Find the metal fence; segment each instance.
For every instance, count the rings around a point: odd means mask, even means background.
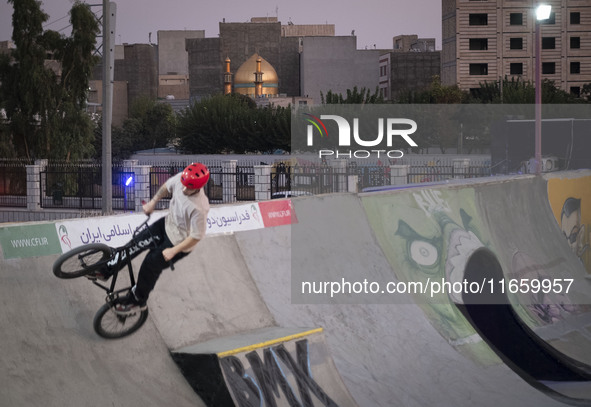
[[[12,159],[2,159],[0,162],[0,207],[27,207],[27,182],[26,165],[32,164],[32,160]]]
[[[349,190],[349,175],[357,176],[357,190],[362,191],[367,188],[392,185],[391,166],[383,163],[361,164],[351,161],[345,168],[336,168],[324,163],[307,162],[300,165],[291,161],[273,163],[270,184],[272,198],[340,192]],[[98,209],[102,208],[102,164],[92,161],[73,163],[50,162],[40,176],[41,208]],[[222,161],[203,162],[210,168],[211,177],[204,190],[212,203],[255,200],[255,183],[254,162],[241,162],[233,173],[225,173]],[[407,183],[437,182],[455,178],[469,178],[491,176],[490,162],[474,163],[468,160],[455,160],[431,159],[420,162],[416,160],[408,165]],[[27,160],[5,160],[0,160],[0,207],[27,207],[27,181],[26,166],[33,163]],[[115,163],[112,169],[112,208],[118,210],[135,210],[135,188],[127,182],[134,174],[125,171],[122,163]],[[150,196],[153,197],[166,180],[184,169],[189,162],[177,162],[164,165],[150,165]],[[157,209],[168,209],[168,199],[162,199]],[[224,196],[224,190],[235,190],[235,196]],[[235,184],[236,188],[226,188],[230,183]]]
[[[41,200],[40,204],[42,208],[94,209],[100,209],[102,205],[102,167],[97,164],[54,164],[49,165],[45,170],[40,172],[40,186]],[[135,194],[133,186],[128,180],[133,176],[133,172],[126,172],[120,167],[112,167],[112,208],[118,210],[135,210]]]
[[[439,160],[437,161],[428,161],[410,166],[408,174],[408,183],[416,183],[437,182],[451,179],[484,177],[492,175],[490,165],[484,164],[478,164],[459,167],[454,166],[452,162],[443,162]]]
[[[218,204],[224,201],[223,193],[224,183],[231,182],[236,182],[236,201],[251,201],[255,200],[255,195],[254,172],[253,165],[242,165],[236,167],[236,172],[224,172],[220,162],[214,162],[206,164],[210,172],[210,179],[205,188],[205,192],[209,199],[210,203]],[[182,171],[186,167],[185,163],[178,163],[173,165],[159,166],[152,166],[150,170],[150,197],[153,197],[161,186],[165,183],[168,178]],[[158,210],[168,208],[169,202],[169,198],[163,198],[157,205]]]
[[[362,191],[367,188],[386,186],[390,186],[392,181],[390,165],[359,165],[355,163],[349,164],[344,171],[325,164],[313,165],[291,165],[284,163],[278,163],[273,168],[271,174],[271,195],[277,197],[292,196],[338,192],[345,192],[348,187],[348,176],[353,175],[357,176],[357,190]],[[406,182],[410,184],[443,181],[451,179],[485,177],[491,175],[490,166],[486,164],[480,164],[457,167],[452,162],[446,163],[430,161],[409,166]],[[285,193],[290,190],[290,194]]]

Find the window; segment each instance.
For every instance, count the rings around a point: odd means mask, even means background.
[[[570,89],[570,93],[575,96],[578,97],[580,97],[581,93],[581,88],[577,86],[578,87],[571,87]]]
[[[580,62],[571,62],[570,65],[570,73],[573,74],[580,74]]]
[[[510,38],[510,49],[515,50],[519,50],[523,49],[523,38]]]
[[[580,49],[580,37],[571,37],[570,40],[570,48],[573,49]]]
[[[523,25],[523,14],[521,13],[510,13],[510,25]]]
[[[555,74],[555,63],[553,62],[546,62],[542,63],[542,74],[548,75],[553,74]]]
[[[523,63],[511,63],[510,66],[510,74],[513,75],[522,75],[523,73]]]
[[[477,39],[471,38],[473,39],[469,39],[469,49],[472,50],[488,50],[488,39],[484,38],[484,39],[475,38]]]
[[[542,40],[542,49],[555,49],[555,37],[543,37]]]
[[[488,64],[484,63],[477,63],[473,64],[470,64],[469,67],[470,75],[487,75],[488,73]]]
[[[469,14],[469,25],[472,26],[477,26],[488,25],[488,15],[484,13],[485,14]]]
[[[580,24],[580,12],[571,12],[570,15],[570,24],[576,25]]]

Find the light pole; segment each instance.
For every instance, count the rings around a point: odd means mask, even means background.
[[[541,116],[542,97],[541,80],[541,70],[542,66],[541,57],[541,21],[549,19],[551,12],[551,6],[549,5],[540,4],[536,9],[535,46],[535,130],[535,155],[536,175],[541,173],[542,160],[541,155],[541,129],[542,125]]]

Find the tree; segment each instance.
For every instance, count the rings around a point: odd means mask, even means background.
[[[256,104],[251,98],[237,94],[211,96],[191,106],[179,114],[177,121],[177,134],[181,149],[189,153],[199,153],[210,154],[221,153],[270,152],[280,149],[290,151],[290,138],[291,108],[273,107],[257,108]]]
[[[13,20],[13,38],[16,48],[11,55],[0,59],[0,97],[6,112],[7,132],[3,138],[4,144],[3,149],[11,149],[18,157],[68,159],[88,156],[92,151],[93,124],[85,112],[86,93],[92,68],[98,60],[93,55],[99,26],[88,5],[76,2],[69,13],[73,32],[69,38],[54,31],[43,31],[42,25],[49,17],[40,9],[40,2],[35,0],[8,0],[14,7]],[[55,62],[51,67],[46,62],[47,55],[53,55]]]
[[[376,88],[373,94],[371,94],[370,90],[364,87],[359,90],[355,85],[353,89],[347,89],[345,98],[341,93],[336,94],[329,90],[325,97],[322,91],[321,94],[321,104],[374,104],[385,103],[384,100],[377,87]]]
[[[408,92],[399,96],[398,103],[409,103],[416,104],[418,130],[417,133],[417,139],[421,141],[420,145],[425,147],[430,146],[438,147],[443,154],[447,149],[457,145],[458,136],[460,133],[460,125],[455,117],[455,113],[460,106],[459,105],[465,102],[468,98],[467,92],[462,91],[456,86],[447,86],[442,84],[439,76],[435,75],[432,79],[430,86],[425,90],[417,92]]]
[[[462,90],[457,86],[451,86],[443,85],[441,82],[440,76],[434,75],[428,88],[423,90],[402,92],[395,101],[396,103],[411,104],[444,104],[463,103],[467,101],[469,97],[468,93]]]
[[[535,86],[531,81],[527,81],[517,78],[512,78],[509,80],[506,76],[501,82],[498,81],[481,83],[473,96],[474,102],[479,103],[483,103],[524,104],[535,104]],[[586,100],[577,97],[556,87],[554,82],[544,78],[541,83],[542,87],[542,100],[544,104],[561,104],[582,103]]]
[[[119,128],[113,128],[112,139],[112,153],[115,158],[126,158],[136,151],[143,149],[152,149],[166,147],[175,137],[176,118],[172,108],[169,104],[161,103],[146,96],[135,99],[130,108],[130,115]]]

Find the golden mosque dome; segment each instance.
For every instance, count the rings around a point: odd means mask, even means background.
[[[262,78],[262,95],[278,95],[278,76],[272,65],[267,61],[256,53],[244,62],[236,72],[234,76],[234,92],[246,95],[255,95],[255,73],[257,70],[257,60],[260,59],[260,71],[263,73]]]

